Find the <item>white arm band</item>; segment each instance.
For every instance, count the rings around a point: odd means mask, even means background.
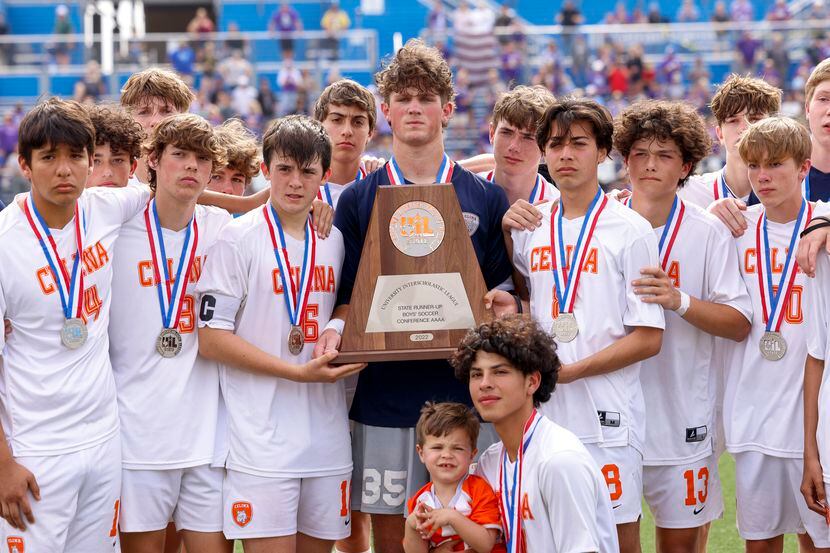
[[[681,298],[680,305],[675,311],[679,316],[683,317],[686,312],[689,308],[691,299],[689,295],[683,291],[679,291]]]
[[[345,323],[345,320],[335,318],[330,320],[325,327],[323,331],[331,329],[335,330],[339,335],[342,335]]]

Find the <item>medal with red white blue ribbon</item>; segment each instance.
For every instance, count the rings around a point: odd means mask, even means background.
[[[326,183],[318,189],[317,195],[317,199],[322,201],[326,201],[329,206],[335,208],[332,196],[329,182]],[[361,162],[361,164],[358,169],[354,182],[361,180],[366,177],[367,174]]]
[[[312,227],[310,216],[305,225],[304,250],[303,259],[298,282],[295,278],[290,263],[283,229],[278,214],[269,202],[263,209],[279,271],[280,278],[283,290],[283,296],[291,325],[288,336],[288,344],[289,352],[293,355],[298,355],[304,347],[305,337],[301,324],[306,310],[314,276],[314,272],[316,249],[316,235]]]
[[[794,255],[799,235],[811,218],[812,206],[803,199],[788,246],[787,255],[777,287],[773,286],[772,265],[772,258],[767,229],[767,219],[765,210],[759,219],[756,229],[756,248],[758,263],[757,273],[765,326],[765,331],[760,341],[759,346],[763,357],[770,361],[778,361],[786,355],[787,343],[780,331],[788,305],[798,268],[798,264]]]
[[[509,470],[507,453],[504,447],[502,451],[499,475],[500,491],[500,513],[505,536],[504,537],[508,553],[527,553],[527,549],[522,522],[522,493],[523,461],[536,429],[542,417],[535,408],[524,425],[522,439],[512,471]]]
[[[553,322],[553,330],[556,340],[563,342],[571,342],[578,335],[578,325],[573,312],[579,281],[583,266],[599,216],[609,201],[598,186],[597,192],[587,210],[570,261],[567,255],[562,227],[564,207],[561,199],[554,207],[551,214],[551,250],[554,254],[552,269],[554,281],[554,290],[559,307],[559,314]]]
[[[440,183],[450,183],[454,168],[454,163],[445,152],[441,164],[439,167],[435,182]],[[394,156],[386,163],[387,174],[391,185],[403,185],[407,184],[397,163]]]
[[[725,169],[721,169],[713,184],[713,196],[715,201],[725,198],[737,198],[737,197],[728,186],[725,179]]]
[[[23,211],[40,245],[54,279],[58,292],[65,319],[61,332],[61,343],[69,349],[77,349],[86,342],[88,333],[82,313],[82,303],[84,292],[84,277],[81,261],[84,240],[86,235],[86,220],[84,211],[76,200],[74,212],[74,221],[76,248],[71,272],[68,272],[58,253],[56,243],[47,224],[38,211],[31,192],[23,201]]]
[[[162,227],[159,219],[155,197],[148,202],[144,213],[145,225],[148,238],[162,322],[162,329],[156,341],[156,350],[162,357],[169,358],[175,357],[182,349],[183,340],[178,328],[187,287],[196,256],[196,251],[198,244],[198,227],[194,213],[188,223],[176,271],[175,278],[171,281]]]
[[[545,194],[547,183],[541,175],[537,174],[534,186],[531,191],[528,201],[531,205],[545,200]],[[494,182],[494,171],[490,171],[485,178],[490,182]]]
[[[659,252],[661,267],[664,271],[667,269],[669,258],[685,213],[685,205],[676,194],[659,241]],[[631,209],[633,195],[623,200],[623,204]]]

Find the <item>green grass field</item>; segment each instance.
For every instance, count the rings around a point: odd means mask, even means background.
[[[730,455],[724,453],[719,464],[725,505],[725,510],[723,518],[713,523],[710,532],[708,547],[709,553],[738,553],[744,550],[743,542],[738,535],[735,520],[735,465]],[[643,510],[644,515],[641,525],[641,536],[643,553],[655,553],[654,524],[648,508],[644,505]],[[794,536],[786,536],[784,553],[798,553],[797,542]],[[236,543],[235,553],[243,553],[241,544]]]

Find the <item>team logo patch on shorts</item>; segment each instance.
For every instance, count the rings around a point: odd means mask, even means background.
[[[233,520],[237,526],[244,527],[252,520],[252,505],[248,502],[235,502],[232,507],[232,512]]]
[[[25,549],[24,538],[12,536],[7,538],[7,542],[8,548],[9,553],[25,553]]]

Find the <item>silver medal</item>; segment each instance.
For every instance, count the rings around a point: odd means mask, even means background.
[[[172,358],[179,354],[182,348],[183,341],[180,333],[175,329],[165,328],[160,333],[156,342],[156,350],[163,358]]]
[[[76,349],[80,347],[86,342],[88,336],[88,332],[85,322],[80,318],[71,318],[65,320],[64,324],[61,330],[61,341],[63,345],[69,349]]]
[[[772,361],[777,361],[783,358],[787,351],[787,345],[786,341],[780,332],[766,331],[759,342],[759,347],[763,357],[767,360]]]
[[[289,332],[287,341],[289,352],[293,355],[298,355],[302,350],[304,346],[304,334],[300,326],[292,325]]]
[[[574,340],[578,333],[578,323],[573,313],[560,313],[553,322],[552,330],[556,340],[562,342],[570,342]]]

